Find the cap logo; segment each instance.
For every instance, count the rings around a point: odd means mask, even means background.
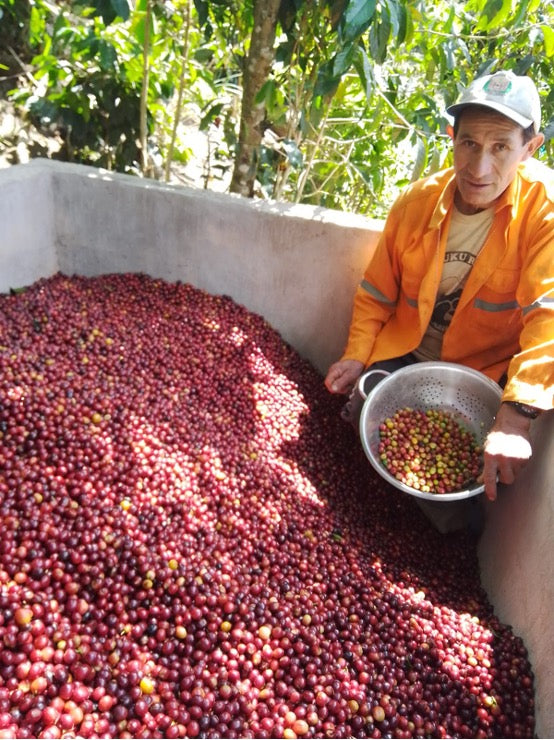
[[[489,93],[495,95],[504,95],[508,93],[512,86],[512,82],[506,77],[501,75],[492,77],[488,80],[484,86],[484,90]]]

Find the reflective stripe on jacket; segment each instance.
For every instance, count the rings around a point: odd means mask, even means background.
[[[554,172],[536,160],[530,159],[520,165],[515,178],[496,204],[494,220],[486,240],[471,270],[451,322],[444,335],[441,360],[460,363],[478,370],[497,381],[507,372],[508,377],[503,396],[503,400],[515,400],[545,409],[553,408],[554,374]],[[409,186],[392,206],[379,242],[355,295],[352,322],[343,359],[356,359],[367,365],[411,352],[418,347],[431,317],[441,275],[455,189],[453,169],[447,169]]]

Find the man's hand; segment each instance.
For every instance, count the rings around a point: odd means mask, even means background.
[[[330,367],[325,380],[325,387],[332,393],[349,393],[353,388],[364,369],[364,364],[360,361],[345,359],[335,363]]]
[[[484,470],[478,481],[485,483],[485,494],[489,500],[494,501],[497,495],[497,481],[507,484],[512,484],[520,471],[527,463],[532,455],[529,430],[531,421],[520,414],[508,404],[501,404],[494,424],[485,440],[484,449]]]

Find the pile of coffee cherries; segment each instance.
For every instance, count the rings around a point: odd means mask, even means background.
[[[482,468],[482,450],[474,434],[455,419],[452,413],[438,409],[414,409],[407,407],[398,410],[380,424],[378,453],[380,459],[391,475],[409,487],[422,492],[442,494],[461,490],[477,478]]]
[[[343,400],[326,393],[321,376],[262,319],[227,297],[133,273],[88,278],[58,274],[0,299],[0,738],[121,738],[534,737],[533,676],[524,642],[497,618],[480,585],[474,537],[464,530],[443,536],[428,523],[412,499],[388,485],[372,470],[352,429],[339,418]]]

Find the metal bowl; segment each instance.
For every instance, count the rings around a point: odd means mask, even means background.
[[[446,502],[469,498],[483,492],[485,485],[472,482],[465,489],[442,494],[419,491],[403,483],[390,474],[379,458],[379,425],[387,418],[393,416],[396,411],[407,407],[424,410],[432,409],[449,412],[459,424],[474,434],[478,444],[482,445],[493,423],[501,401],[502,390],[499,385],[480,372],[462,365],[438,361],[415,363],[391,373],[381,370],[370,370],[361,377],[358,384],[358,390],[365,399],[360,418],[360,435],[364,451],[374,469],[388,482],[399,490],[421,499]],[[364,389],[369,378],[377,375],[385,376],[367,394]]]

